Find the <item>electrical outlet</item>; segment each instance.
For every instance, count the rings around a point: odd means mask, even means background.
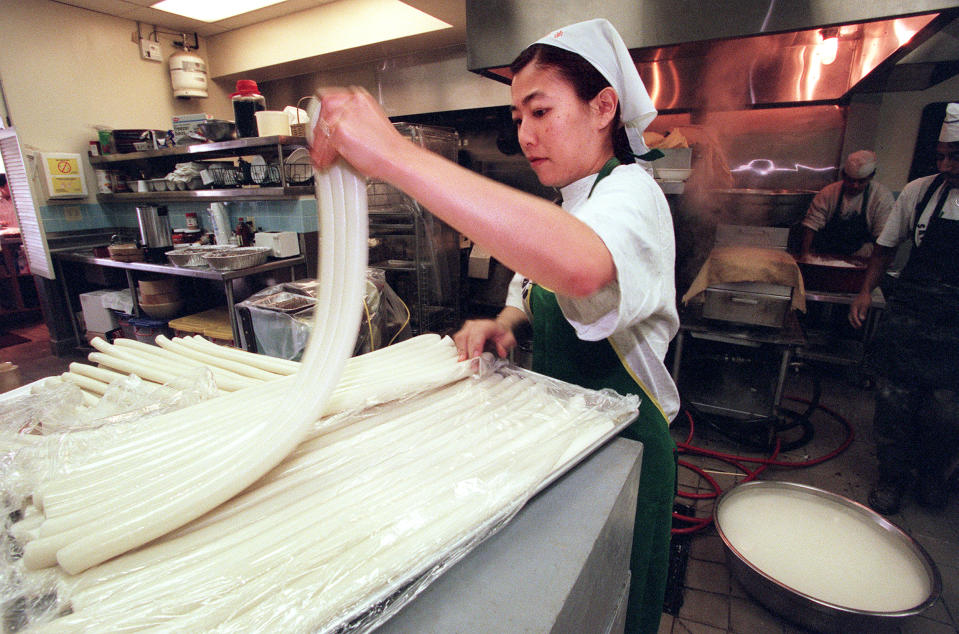
[[[82,220],[82,213],[80,208],[76,206],[65,206],[64,209],[64,220],[74,222]]]
[[[162,61],[162,50],[159,42],[146,39],[140,39],[140,43],[141,57],[148,60],[160,62]]]

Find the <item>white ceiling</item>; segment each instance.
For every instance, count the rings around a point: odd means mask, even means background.
[[[178,33],[196,34],[205,37],[248,26],[333,2],[349,2],[349,0],[289,0],[261,9],[212,23],[203,22],[150,8],[157,0],[53,0],[61,3],[133,21]],[[465,37],[465,0],[402,0],[407,4],[450,24]]]

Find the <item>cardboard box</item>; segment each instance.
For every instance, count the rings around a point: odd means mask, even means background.
[[[205,113],[192,114],[178,115],[172,117],[172,129],[174,138],[185,137],[197,130],[198,126],[202,123],[213,118],[213,116]]]
[[[489,279],[491,254],[477,244],[474,243],[469,255],[468,264],[468,277],[480,279]]]
[[[118,327],[118,323],[114,312],[104,307],[103,302],[103,295],[115,292],[110,289],[103,289],[80,294],[79,296],[86,330],[98,333],[105,333]]]

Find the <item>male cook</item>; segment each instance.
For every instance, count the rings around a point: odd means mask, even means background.
[[[946,471],[959,447],[959,188],[959,103],[949,103],[936,147],[937,174],[916,179],[904,186],[872,253],[863,287],[850,307],[849,320],[856,328],[861,327],[871,303],[870,295],[893,259],[899,244],[909,239],[912,244],[911,253],[889,297],[868,354],[868,363],[879,377],[874,418],[879,474],[878,483],[867,499],[873,509],[886,515],[898,513],[904,493],[917,483],[916,496],[921,505],[942,509],[947,503]]]
[[[867,149],[849,154],[842,168],[842,180],[827,185],[814,198],[803,221],[802,256],[812,253],[836,255],[847,255],[869,256],[875,239],[879,236],[894,205],[894,197],[886,187],[874,179],[877,163],[875,154]]]

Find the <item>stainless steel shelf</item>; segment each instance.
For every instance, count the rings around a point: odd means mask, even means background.
[[[155,171],[159,168],[170,170],[176,162],[186,160],[205,160],[240,157],[251,154],[262,154],[276,158],[281,180],[278,186],[258,187],[243,187],[166,191],[107,193],[97,193],[98,202],[147,202],[152,203],[175,202],[189,202],[197,199],[218,200],[274,200],[313,196],[314,192],[312,185],[292,185],[287,178],[284,162],[284,150],[307,146],[305,137],[283,136],[245,138],[213,143],[204,143],[145,151],[90,157],[91,166],[104,169]]]
[[[271,136],[269,137],[254,137],[211,143],[201,143],[154,150],[90,157],[90,161],[93,166],[106,166],[144,160],[179,157],[199,159],[243,155],[244,151],[264,148],[286,146],[307,146],[306,137],[284,136]]]
[[[187,202],[199,199],[232,199],[255,200],[271,200],[297,198],[305,196],[311,197],[315,194],[312,186],[289,186],[287,187],[260,187],[188,190],[102,194],[97,194],[97,200],[101,202]]]

